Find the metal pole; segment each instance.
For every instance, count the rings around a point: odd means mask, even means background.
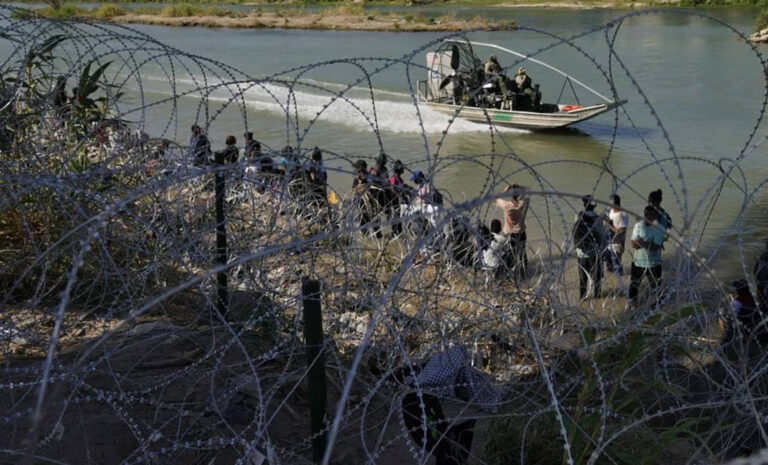
[[[215,153],[215,163],[216,167],[215,176],[215,199],[216,221],[216,265],[226,265],[227,261],[227,244],[225,214],[225,204],[224,200],[225,190],[224,153],[220,151]],[[221,315],[226,316],[228,309],[227,272],[223,270],[217,273],[217,309]]]
[[[302,283],[302,292],[306,353],[309,370],[308,376],[311,423],[311,429],[313,437],[313,462],[320,465],[325,453],[327,438],[325,427],[326,403],[327,394],[323,346],[323,337],[322,318],[320,298],[320,281],[304,279]]]

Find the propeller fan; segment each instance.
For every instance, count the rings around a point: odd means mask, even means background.
[[[441,90],[445,88],[456,76],[460,65],[460,53],[458,45],[454,43],[451,48],[451,57],[450,66],[454,73],[444,78],[441,82],[439,88]]]
[[[454,43],[453,45],[452,43],[451,54],[451,60],[450,64],[451,68],[455,71],[457,71],[460,65],[460,53],[458,45]]]

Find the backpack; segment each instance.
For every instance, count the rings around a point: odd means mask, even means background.
[[[585,212],[581,212],[573,228],[573,236],[574,246],[580,249],[590,255],[596,255],[600,249],[601,241],[597,230],[599,217],[594,215],[586,215]]]
[[[442,206],[444,201],[443,195],[442,194],[439,190],[435,189],[434,188],[433,195],[433,201],[435,205],[437,205]]]

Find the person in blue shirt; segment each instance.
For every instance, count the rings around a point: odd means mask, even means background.
[[[646,277],[648,278],[651,288],[655,289],[661,285],[662,267],[662,248],[666,230],[658,224],[659,216],[657,209],[650,205],[644,208],[644,219],[635,224],[631,238],[631,242],[634,252],[631,270],[631,276],[628,302],[630,306],[634,304],[641,281]]]

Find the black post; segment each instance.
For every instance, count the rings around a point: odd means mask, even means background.
[[[318,465],[322,460],[325,453],[327,437],[326,432],[319,433],[325,428],[324,422],[326,411],[326,400],[327,396],[324,357],[323,350],[323,334],[320,295],[320,281],[304,279],[302,283],[302,292],[306,351],[307,361],[309,369],[308,378],[311,421],[311,428],[313,436],[313,459]]]
[[[215,153],[215,163],[216,167],[215,176],[215,199],[216,221],[216,265],[226,265],[227,261],[227,243],[224,204],[225,191],[224,154],[221,150]],[[226,316],[228,310],[227,271],[221,271],[217,273],[217,308],[221,315]]]

